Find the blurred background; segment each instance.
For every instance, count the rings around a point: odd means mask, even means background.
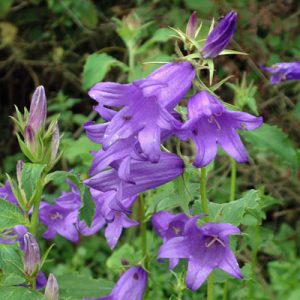
[[[37,85],[44,85],[48,99],[48,111],[51,118],[60,113],[60,129],[64,134],[63,142],[64,154],[59,167],[65,170],[72,169],[86,176],[91,160],[89,151],[97,149],[83,134],[82,123],[98,118],[92,111],[93,102],[87,95],[88,89],[99,80],[126,82],[145,76],[159,65],[144,62],[167,62],[174,58],[174,40],[169,26],[185,30],[185,25],[191,13],[196,10],[207,31],[213,17],[217,20],[231,10],[238,11],[238,24],[230,49],[247,52],[248,56],[223,56],[216,59],[215,83],[229,75],[235,76],[217,92],[225,102],[238,104],[250,113],[262,115],[266,123],[273,125],[255,133],[243,134],[252,159],[248,165],[238,167],[238,196],[248,189],[254,188],[263,191],[265,212],[262,218],[264,226],[256,240],[257,266],[259,278],[252,282],[254,287],[249,293],[247,285],[232,283],[232,287],[241,288],[231,294],[231,299],[259,299],[300,300],[300,263],[299,259],[300,239],[300,173],[298,167],[300,156],[300,82],[286,82],[276,86],[269,85],[268,76],[260,71],[259,65],[271,65],[278,62],[300,61],[300,2],[296,0],[205,1],[201,0],[128,0],[124,1],[104,0],[95,1],[89,0],[0,0],[0,182],[5,182],[5,173],[14,174],[17,160],[22,159],[9,115],[14,115],[14,104],[22,111],[24,107],[29,107],[31,95]],[[114,271],[123,253],[117,254],[106,261],[111,254],[101,233],[98,238],[99,243],[88,239],[76,246],[59,238],[53,255],[58,265],[49,265],[49,270],[58,273],[77,271],[90,273],[96,277],[107,277],[114,279]],[[220,155],[209,180],[209,196],[214,201],[222,203],[228,195],[230,163],[227,157]],[[172,297],[171,284],[167,284],[163,289],[148,299],[168,299]],[[254,245],[247,245],[239,260],[246,264],[250,261]],[[47,196],[50,201],[58,194],[54,187]],[[190,294],[187,299],[200,299],[195,295]],[[189,145],[183,145],[183,151],[189,151]],[[58,182],[59,188],[65,188],[65,184]],[[247,233],[255,234],[255,230]]]

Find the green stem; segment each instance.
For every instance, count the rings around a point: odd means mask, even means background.
[[[37,229],[39,221],[38,217],[39,213],[39,208],[41,200],[43,189],[43,178],[38,182],[37,186],[37,190],[35,196],[33,200],[33,212],[31,218],[31,222],[30,231],[34,237],[35,235],[36,237]]]
[[[235,160],[231,158],[231,176],[230,193],[230,201],[231,201],[235,200],[236,186],[236,180],[237,168],[237,164]]]
[[[200,189],[201,201],[202,209],[205,214],[209,215],[209,212],[207,194],[206,186],[207,180],[207,173],[206,168],[201,168],[200,173]],[[212,272],[208,277],[207,282],[207,300],[213,300],[214,298],[214,288],[213,290],[214,280]],[[209,222],[209,216],[206,216],[205,219],[206,222]]]
[[[208,278],[207,283],[207,300],[213,300],[214,298],[214,292],[213,288],[214,280],[213,274],[211,273]]]
[[[201,203],[203,212],[208,215],[209,213],[207,196],[206,185],[206,181],[207,181],[206,177],[207,175],[206,168],[201,168],[200,173],[200,187]],[[210,217],[206,216],[205,219],[206,222],[208,222]]]
[[[147,241],[146,230],[145,215],[144,202],[142,196],[140,196],[139,199],[139,214],[140,232],[140,236],[142,252],[143,256],[145,259],[145,265],[146,269],[148,267],[147,248]]]
[[[235,160],[231,158],[231,173],[230,190],[230,199],[229,197],[230,202],[235,200],[236,188],[236,182],[237,168],[237,164]],[[228,281],[225,281],[223,288],[223,300],[227,300],[228,298]]]

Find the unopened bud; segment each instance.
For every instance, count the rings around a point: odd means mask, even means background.
[[[24,270],[26,274],[30,276],[37,272],[39,267],[40,261],[40,252],[38,244],[34,236],[27,232],[24,236]]]
[[[195,38],[196,37],[197,25],[197,13],[195,10],[190,17],[187,24],[186,29],[186,35],[191,38]]]
[[[234,33],[235,27],[237,20],[237,13],[232,11],[233,12],[228,13],[211,32],[208,36],[205,43],[204,47],[201,51],[204,58],[213,58],[220,54],[224,50],[231,40]]]
[[[47,105],[45,91],[43,86],[38,86],[40,87],[37,87],[32,97],[31,102],[29,116],[29,123],[27,123],[31,126],[35,133],[36,133],[42,128],[44,128],[46,120],[47,114]]]
[[[34,153],[36,149],[36,140],[35,133],[33,129],[30,125],[27,125],[25,128],[24,134],[25,142],[28,148]]]
[[[53,274],[50,274],[48,278],[47,284],[45,290],[45,295],[44,293],[45,300],[58,300],[59,298],[59,290],[56,278],[55,277]]]
[[[56,159],[59,147],[60,141],[59,128],[57,122],[54,127],[53,132],[51,143],[51,162],[54,163]]]
[[[17,180],[19,184],[20,185],[22,181],[21,178],[22,180],[22,173],[23,165],[23,161],[21,160],[19,160],[17,164],[16,170]]]

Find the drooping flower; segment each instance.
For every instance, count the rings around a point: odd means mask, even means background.
[[[137,194],[164,184],[172,180],[181,175],[184,169],[184,163],[176,154],[162,153],[159,162],[154,164],[147,160],[143,159],[131,159],[128,165],[123,168],[118,167],[103,171],[90,178],[85,181],[86,185],[94,189],[105,192],[108,191],[117,191],[115,198],[110,204],[112,209],[120,210],[124,210],[124,206],[122,203],[123,199],[135,196]]]
[[[162,239],[164,243],[171,239],[175,237],[182,236],[184,232],[184,228],[186,223],[189,219],[185,214],[181,213],[175,215],[165,211],[161,211],[153,215],[152,219],[152,223],[154,228],[156,232]],[[176,267],[179,261],[178,257],[173,259],[170,259],[170,269],[172,269]]]
[[[211,32],[208,36],[206,40],[205,44],[201,52],[204,58],[213,58],[220,54],[226,47],[229,43],[234,33],[236,23],[237,19],[237,13],[232,11],[227,14]]]
[[[224,224],[208,223],[199,228],[197,225],[197,220],[198,216],[195,216],[186,223],[184,235],[180,237],[174,237],[163,244],[159,250],[158,258],[181,259],[188,259],[188,266],[186,278],[187,287],[193,290],[197,290],[205,281],[210,273],[215,269],[218,268],[238,279],[242,279],[242,275],[237,261],[233,253],[230,248],[229,240],[229,236],[239,234],[240,230],[236,227],[230,224]]]
[[[142,267],[130,267],[126,272],[122,274],[112,291],[110,295],[103,297],[97,298],[92,299],[94,300],[142,300],[145,290],[147,283],[147,274]]]
[[[164,129],[169,130],[179,126],[180,122],[170,114],[172,110],[184,96],[189,89],[195,76],[195,72],[191,64],[187,62],[182,63],[170,63],[161,67],[144,79],[136,81],[130,84],[122,84],[109,82],[99,83],[94,86],[89,92],[90,97],[98,101],[101,109],[105,105],[116,107],[123,107],[119,112],[114,115],[106,127],[102,142],[104,151],[105,150],[119,140],[131,137],[136,135],[143,153],[148,156],[150,162],[157,162],[160,157],[161,131]]]
[[[192,138],[197,148],[196,159],[194,163],[194,166],[201,168],[209,164],[216,157],[218,145],[239,163],[247,162],[248,156],[244,146],[236,130],[254,130],[262,125],[262,117],[256,117],[244,112],[229,111],[220,103],[218,99],[206,91],[201,91],[189,99],[188,104],[188,120],[182,127],[183,131],[179,136],[184,139]]]
[[[296,62],[283,62],[274,64],[272,67],[268,67],[260,66],[261,69],[271,74],[270,81],[271,84],[277,84],[284,81],[295,80],[300,80],[300,61]]]
[[[114,249],[122,233],[123,229],[125,229],[136,226],[139,224],[138,222],[129,218],[125,212],[121,211],[117,211],[110,208],[110,202],[114,200],[116,191],[109,191],[104,194],[108,196],[103,204],[102,212],[107,222],[107,226],[105,230],[105,237],[111,249]],[[125,210],[129,211],[136,200],[138,196],[134,196],[126,199],[123,199],[122,204]]]
[[[42,86],[38,86],[40,87],[37,87],[32,97],[31,102],[29,114],[29,121],[27,125],[31,127],[34,133],[36,134],[40,129],[45,127],[45,125],[47,114],[47,102],[44,87]]]
[[[49,275],[45,290],[44,299],[47,300],[58,300],[59,298],[59,289],[57,281],[55,277],[51,272],[50,275]]]
[[[24,273],[30,276],[37,272],[40,262],[40,251],[39,246],[34,236],[27,232],[24,236]]]

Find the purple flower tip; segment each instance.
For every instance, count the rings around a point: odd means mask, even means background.
[[[195,38],[196,33],[197,29],[197,13],[195,10],[190,17],[187,24],[186,29],[186,35],[190,37],[191,38]]]
[[[205,43],[204,47],[201,51],[204,58],[213,58],[220,54],[226,47],[229,43],[234,33],[236,23],[237,19],[237,13],[231,10],[212,31],[208,36]]]

